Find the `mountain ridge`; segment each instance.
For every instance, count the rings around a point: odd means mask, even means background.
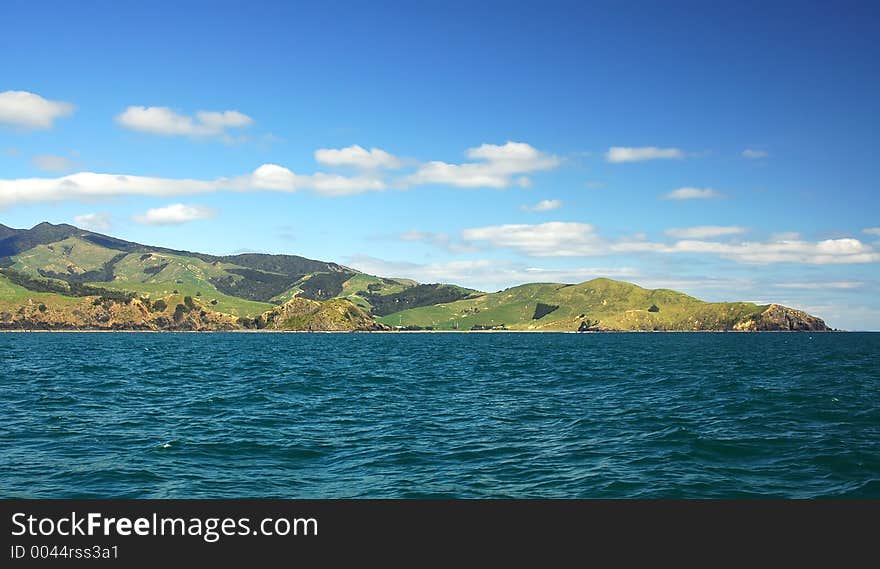
[[[363,331],[414,330],[628,331],[707,330],[755,331],[774,330],[799,331],[830,331],[823,320],[803,311],[776,304],[760,305],[740,302],[710,303],[670,289],[646,289],[634,284],[600,277],[580,283],[529,283],[490,293],[444,283],[421,283],[408,279],[370,275],[340,264],[298,256],[257,253],[214,255],[140,244],[64,224],[42,222],[29,229],[15,229],[0,224],[0,329],[236,330],[243,329]]]

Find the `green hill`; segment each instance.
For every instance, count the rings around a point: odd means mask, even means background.
[[[474,330],[497,329],[544,331],[655,330],[827,330],[822,320],[786,307],[740,303],[707,303],[673,290],[649,290],[627,283],[602,278],[578,284],[532,283],[489,294],[451,284],[423,284],[412,280],[369,275],[342,265],[291,255],[249,254],[218,256],[139,244],[65,225],[42,223],[30,229],[15,229],[0,225],[0,328],[203,329],[261,328],[307,330],[360,330],[399,329]]]
[[[772,323],[766,312],[773,306],[739,302],[729,303],[708,303],[676,291],[665,289],[649,290],[630,283],[601,278],[578,284],[540,283],[523,285],[469,299],[400,311],[380,318],[380,322],[409,329],[463,330],[501,329],[543,331],[608,331],[613,330],[650,331],[790,329],[782,323]],[[786,308],[795,328],[824,329],[824,322],[797,311]]]

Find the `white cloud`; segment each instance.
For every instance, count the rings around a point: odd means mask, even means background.
[[[521,270],[522,276],[519,280],[523,283],[532,282],[552,282],[577,283],[601,277],[612,278],[625,278],[634,277],[640,274],[637,269],[629,267],[594,267],[556,268],[552,269],[535,267],[528,267]]]
[[[595,232],[594,227],[587,224],[571,222],[550,222],[536,225],[514,224],[467,229],[462,232],[462,238],[466,241],[485,241],[493,246],[514,249],[532,256],[587,256],[604,254],[605,243]]]
[[[423,264],[389,261],[369,256],[361,255],[345,259],[346,265],[367,273],[413,279],[425,283],[453,283],[481,290],[492,290],[532,282],[551,282],[572,283],[581,282],[598,277],[627,278],[639,274],[635,269],[627,267],[588,267],[557,269],[542,268],[495,260],[463,260],[447,262]]]
[[[723,243],[694,240],[680,241],[661,251],[673,253],[698,253],[718,255],[738,262],[756,264],[786,263],[831,264],[866,263],[880,261],[880,255],[869,246],[854,238],[827,239],[819,242],[799,241]]]
[[[0,125],[5,125],[27,129],[50,129],[56,119],[72,114],[76,108],[69,102],[47,100],[39,95],[25,91],[11,91],[0,92]]]
[[[81,172],[57,178],[36,178],[0,180],[0,207],[24,203],[47,202],[70,200],[92,200],[98,198],[139,195],[144,196],[169,196],[174,195],[211,192],[217,190],[224,180],[207,181],[190,179],[177,179]]]
[[[540,212],[556,210],[563,206],[563,201],[556,199],[552,199],[548,200],[542,200],[532,206],[525,205],[520,208],[524,211],[535,212]]]
[[[592,190],[601,189],[605,187],[605,184],[601,182],[597,181],[588,181],[585,183],[585,187]]]
[[[559,162],[558,158],[544,154],[527,143],[509,141],[503,145],[497,145],[485,143],[478,147],[468,149],[465,155],[471,160],[484,160],[499,165],[503,165],[505,171],[531,171],[555,167]]]
[[[467,242],[485,242],[495,247],[511,249],[534,257],[582,257],[617,254],[648,253],[673,254],[698,254],[719,256],[739,263],[760,264],[783,263],[825,264],[867,263],[880,261],[880,255],[871,247],[854,238],[829,239],[817,242],[801,241],[781,241],[725,243],[695,239],[685,239],[667,243],[632,237],[613,240],[607,239],[598,234],[592,225],[573,222],[549,222],[535,225],[505,225],[466,229],[462,231],[462,238]]]
[[[450,239],[449,235],[445,233],[438,233],[415,230],[410,230],[399,235],[399,239],[403,241],[414,242],[424,242],[445,245],[449,243]]]
[[[140,224],[151,225],[177,225],[197,220],[208,219],[215,216],[214,210],[203,206],[193,205],[187,205],[180,203],[176,203],[164,207],[147,210],[144,214],[134,216],[133,220]]]
[[[671,289],[688,293],[692,291],[740,291],[752,289],[755,283],[751,278],[738,278],[707,276],[675,278],[668,275],[660,276],[650,275],[638,279],[637,285],[650,289]],[[717,300],[726,301],[732,299],[726,295]]]
[[[742,157],[749,159],[759,159],[768,157],[768,152],[763,150],[747,148],[742,153]]]
[[[45,154],[33,157],[32,162],[36,167],[42,170],[52,172],[62,172],[69,171],[75,168],[77,164],[75,160],[62,156]]]
[[[806,282],[776,283],[772,286],[776,288],[813,290],[836,289],[854,289],[862,287],[864,283],[856,281],[834,281],[832,282]]]
[[[682,187],[662,196],[663,199],[680,200],[703,199],[710,199],[720,197],[723,195],[711,188]]]
[[[320,149],[315,156],[326,163],[354,165],[362,170],[358,175],[350,176],[321,172],[298,174],[283,166],[275,164],[263,164],[251,173],[229,178],[201,179],[171,178],[80,172],[57,178],[0,179],[0,207],[25,203],[94,199],[136,195],[169,196],[222,191],[246,191],[253,190],[291,192],[306,190],[325,196],[341,196],[385,190],[390,184],[379,166],[390,169],[398,159],[376,148],[367,151],[357,146],[336,150]],[[555,167],[559,159],[536,150],[527,144],[509,142],[503,146],[485,145],[468,150],[467,156],[484,162],[456,165],[433,161],[421,166],[413,176],[396,180],[395,184],[403,187],[415,183],[446,183],[456,186],[504,187],[512,183],[527,184],[529,179],[517,174]],[[218,129],[247,123],[250,119],[234,112],[214,113],[198,112],[199,123],[163,108],[140,108],[120,120],[158,133],[171,134],[204,134],[217,133]],[[44,166],[61,167],[61,162],[44,161]],[[441,171],[447,172],[441,176],[435,175]]]
[[[268,191],[291,192],[306,190],[325,196],[342,196],[429,183],[465,187],[503,188],[513,184],[528,185],[529,179],[523,174],[556,167],[561,162],[559,158],[540,151],[525,143],[509,142],[503,145],[484,144],[466,151],[468,158],[479,161],[460,164],[450,164],[435,161],[421,164],[412,175],[394,178],[382,169],[393,167],[397,158],[376,148],[368,151],[357,146],[334,150],[321,149],[315,155],[325,163],[346,164],[359,167],[355,176],[323,172],[300,174],[278,164],[263,164],[250,173],[237,176],[210,179],[170,178],[88,172],[80,172],[53,178],[0,179],[0,208],[16,204],[73,200],[89,200],[122,196],[171,196],[224,191]],[[191,133],[193,123],[188,117],[168,116],[162,111],[157,114],[164,125],[155,132]],[[245,120],[233,114],[215,113],[200,113],[200,124],[210,124],[212,130],[224,125],[244,124]],[[534,207],[545,211],[558,205],[558,200],[546,200]],[[42,165],[61,168],[62,164],[55,158],[55,162]]]
[[[264,164],[249,174],[232,178],[219,178],[208,180],[152,177],[82,172],[56,178],[0,179],[0,207],[28,203],[74,200],[83,201],[124,196],[156,196],[163,197],[225,191],[271,191],[290,192],[308,190],[320,195],[333,197],[382,190],[386,187],[382,180],[368,176],[348,177],[320,172],[306,175],[297,174],[286,168],[275,164]]]
[[[492,291],[528,283],[544,282],[567,283],[579,283],[601,277],[625,280],[649,289],[664,288],[695,291],[703,290],[714,291],[748,290],[754,288],[755,282],[746,278],[720,278],[713,276],[706,276],[677,279],[643,273],[636,268],[624,266],[599,266],[555,268],[536,267],[521,263],[485,259],[419,264],[418,263],[391,261],[364,255],[345,258],[345,264],[369,274],[408,278],[424,283],[453,283],[484,291]]]
[[[738,226],[695,226],[697,227],[679,228],[672,228],[665,231],[666,235],[676,238],[683,239],[701,239],[714,238],[729,235],[733,235],[745,233],[748,229]]]
[[[771,234],[770,241],[794,241],[801,240],[801,234],[798,232],[780,232]]]
[[[505,145],[484,144],[478,147],[468,149],[466,155],[467,159],[478,161],[459,164],[452,164],[440,161],[432,161],[422,164],[416,172],[403,180],[405,184],[419,185],[424,184],[442,184],[460,187],[474,188],[478,187],[501,188],[509,187],[513,182],[522,185],[530,184],[529,178],[522,179],[524,174],[555,168],[562,162],[559,158],[542,152],[526,143],[508,141]]]
[[[401,241],[410,242],[420,242],[444,248],[450,252],[457,253],[471,252],[476,249],[472,244],[464,243],[457,240],[453,240],[447,233],[436,233],[427,231],[411,230],[397,236]]]
[[[515,181],[516,185],[523,188],[532,188],[533,184],[532,180],[527,176],[519,176]]]
[[[634,162],[659,159],[679,159],[684,157],[684,153],[681,149],[675,148],[662,148],[650,146],[652,147],[612,147],[606,152],[605,157],[606,161],[612,163],[617,163]]]
[[[111,229],[112,225],[110,215],[106,213],[91,213],[74,216],[74,221],[75,225],[82,228],[98,231],[107,231]]]
[[[466,283],[473,283],[472,277],[476,273],[482,273],[491,270],[492,262],[487,260],[467,261],[457,261],[442,263],[421,264],[406,262],[389,261],[365,255],[358,255],[346,259],[346,265],[369,274],[393,276],[399,278],[410,278],[425,283],[445,282]]]
[[[180,114],[167,107],[155,107],[131,106],[116,117],[116,122],[122,126],[131,130],[169,136],[214,137],[227,137],[227,129],[244,127],[254,123],[250,117],[238,111],[232,110],[218,112],[212,111],[197,111],[195,118]]]
[[[206,128],[212,131],[221,131],[230,128],[238,128],[248,126],[253,123],[253,119],[247,115],[235,110],[221,111],[223,112],[209,111],[198,111],[196,114],[197,121]]]
[[[344,176],[319,172],[313,174],[299,175],[284,167],[274,164],[264,164],[258,168],[250,175],[235,179],[232,185],[234,189],[254,189],[291,192],[303,189],[307,189],[324,196],[338,196],[351,195],[371,191],[379,191],[386,188],[385,183],[380,179],[365,175],[353,177]]]
[[[869,228],[866,228],[861,231],[864,233],[870,235],[876,236],[880,236],[880,227],[873,227]]]
[[[400,169],[403,164],[399,158],[379,148],[366,149],[358,145],[354,145],[339,149],[320,149],[315,152],[315,160],[320,163],[331,166],[353,166],[364,170],[381,169]]]

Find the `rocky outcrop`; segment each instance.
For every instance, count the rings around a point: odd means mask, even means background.
[[[603,331],[598,321],[594,321],[587,319],[581,321],[577,329],[578,332],[592,332]]]
[[[25,301],[20,304],[0,306],[0,330],[84,330],[205,331],[239,330],[244,328],[257,329],[303,331],[378,331],[391,329],[383,324],[376,323],[372,316],[349,301],[338,299],[322,302],[296,298],[265,313],[253,320],[238,318],[232,315],[211,310],[192,297],[176,295],[154,300],[143,298],[113,299],[98,297],[65,297],[60,295],[42,302],[39,297]]]
[[[376,322],[372,316],[349,301],[341,299],[335,299],[322,302],[296,297],[289,301],[264,313],[255,321],[255,327],[273,330],[306,331],[373,331],[390,330],[388,326]]]
[[[754,319],[746,323],[746,327],[740,328],[761,331],[831,331],[822,319],[811,315],[803,311],[790,308],[772,303],[768,308]]]
[[[169,297],[160,303],[152,303],[147,299],[116,300],[99,297],[85,297],[77,298],[63,297],[66,302],[56,302],[48,304],[30,299],[21,305],[0,310],[0,330],[84,330],[207,331],[230,330],[239,328],[236,318],[230,315],[209,310],[189,297]]]
[[[639,328],[612,328],[600,321],[587,318],[581,321],[577,328],[577,332],[622,331],[818,331],[832,331],[822,319],[809,314],[803,311],[776,304],[771,304],[766,309],[738,320],[723,320],[712,322],[690,319],[684,321],[677,326],[659,326],[651,327],[644,325]]]

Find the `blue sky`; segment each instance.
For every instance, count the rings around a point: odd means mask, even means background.
[[[44,220],[73,223],[131,240],[207,252],[266,251],[337,261],[373,273],[463,284],[491,291],[527,281],[578,281],[604,275],[654,287],[675,288],[708,300],[775,301],[809,310],[841,329],[880,329],[880,198],[877,191],[876,134],[880,126],[877,3],[489,2],[326,2],[298,5],[287,2],[4,2],[0,13],[0,224],[26,228]]]

